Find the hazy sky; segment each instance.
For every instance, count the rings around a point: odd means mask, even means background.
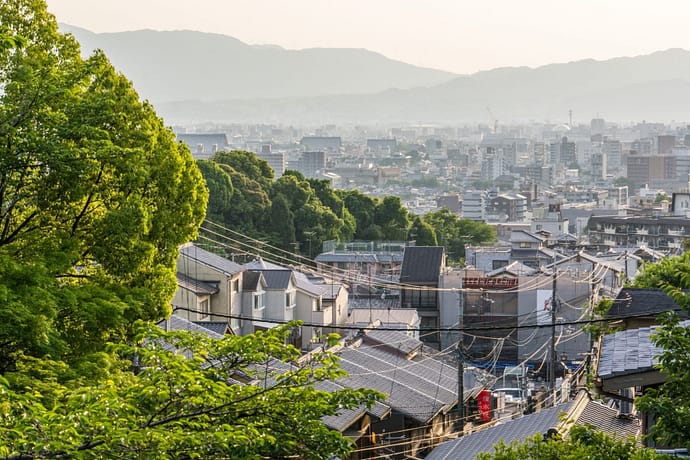
[[[147,28],[158,30],[187,29],[219,33],[232,36],[250,44],[275,44],[292,49],[315,47],[344,47],[365,48],[408,63],[463,73],[468,73],[503,66],[527,65],[532,67],[554,62],[563,62],[587,58],[603,59],[619,56],[632,56],[675,47],[690,49],[690,35],[687,21],[690,16],[690,1],[681,0],[505,0],[173,0],[48,0],[49,9],[60,21],[98,32],[109,32]]]

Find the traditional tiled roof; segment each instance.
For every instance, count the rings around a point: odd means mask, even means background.
[[[442,444],[436,448],[427,456],[427,460],[473,459],[481,453],[490,453],[494,451],[494,446],[501,441],[509,444],[514,441],[521,442],[527,438],[539,434],[545,434],[551,430],[555,430],[564,436],[574,425],[592,425],[596,430],[604,432],[613,437],[621,439],[639,436],[640,424],[637,419],[631,418],[619,417],[618,410],[593,400],[586,391],[581,391],[574,400],[531,414],[516,418]]]
[[[228,321],[193,321],[193,323],[204,328],[221,335],[225,335],[229,328]]]
[[[680,312],[680,306],[661,289],[649,288],[637,288],[623,287],[607,313],[607,317],[613,318],[631,316],[656,316],[660,313],[668,311],[678,311],[682,315],[687,316],[687,312]]]
[[[218,333],[210,329],[175,315],[171,315],[170,318],[159,321],[156,325],[163,330],[183,330],[185,331],[201,333],[215,339],[223,338],[223,334]]]
[[[365,338],[375,344],[384,345],[392,349],[400,351],[404,356],[420,350],[423,344],[420,340],[415,339],[402,332],[396,331],[383,330],[375,328],[376,329],[367,329],[365,332]]]
[[[650,335],[655,327],[644,327],[635,329],[626,330],[604,336],[600,356],[598,374],[600,378],[604,379],[653,370],[655,359],[660,350],[650,339]]]
[[[452,441],[448,441],[435,448],[425,459],[430,460],[442,460],[473,459],[478,455],[485,452],[489,453],[494,451],[494,445],[502,440],[507,444],[516,441],[522,441],[529,437],[539,433],[544,434],[550,429],[557,427],[562,413],[567,412],[571,404],[569,402],[512,420],[507,421],[493,427],[469,434]]]

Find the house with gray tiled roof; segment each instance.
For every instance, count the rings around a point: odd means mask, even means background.
[[[688,317],[688,313],[681,308],[667,293],[660,289],[656,288],[643,288],[623,287],[614,300],[612,305],[607,313],[606,318],[615,321],[622,321],[624,329],[629,329],[650,326],[658,323],[657,319],[658,315],[664,312],[673,311],[679,314],[680,317],[684,319]]]
[[[302,348],[307,349],[322,342],[324,337],[333,332],[343,332],[336,327],[346,323],[347,315],[347,294],[339,283],[335,283],[331,280],[326,280],[322,277],[309,276],[295,268],[287,268],[261,259],[257,259],[244,265],[250,272],[262,273],[264,277],[277,281],[279,272],[285,274],[289,271],[292,275],[292,280],[294,292],[294,319],[302,320],[305,324],[302,328]]]
[[[173,309],[176,314],[192,321],[227,321],[233,333],[240,334],[249,333],[242,329],[242,323],[240,318],[243,313],[241,291],[243,274],[246,270],[240,265],[216,254],[210,252],[192,243],[181,246],[176,268],[177,272],[178,289],[172,302]]]
[[[388,395],[384,403],[391,408],[390,416],[384,420],[372,421],[371,431],[375,433],[377,453],[395,457],[404,453],[412,457],[422,456],[456,429],[458,372],[454,362],[446,362],[422,342],[397,331],[369,329],[336,351],[342,367],[349,375],[337,381],[341,385],[351,388],[370,388],[378,390]],[[464,374],[464,403],[472,399],[491,382],[490,376],[476,368],[466,367]]]
[[[601,340],[597,362],[597,372],[596,389],[604,395],[617,401],[621,408],[629,409],[638,389],[644,394],[645,389],[663,384],[666,380],[666,376],[657,368],[658,358],[662,350],[653,343],[651,337],[659,326],[648,326],[639,328],[625,330],[605,335]],[[650,417],[641,413],[643,430],[646,434],[655,421]],[[679,323],[680,327],[690,327],[690,320],[686,320]]]
[[[528,438],[539,434],[545,435],[554,431],[565,437],[571,427],[577,425],[591,425],[596,429],[616,438],[625,439],[639,436],[640,425],[638,420],[620,417],[617,409],[592,399],[586,391],[581,391],[575,400],[514,419],[497,422],[495,425],[446,442],[434,449],[425,459],[430,460],[475,459],[480,453],[493,453],[495,445],[502,441],[507,444],[524,441]]]

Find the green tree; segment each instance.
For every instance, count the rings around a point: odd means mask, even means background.
[[[658,359],[658,367],[666,377],[666,381],[660,387],[646,390],[644,395],[636,401],[639,409],[655,417],[655,423],[649,435],[657,441],[667,445],[690,447],[690,328],[680,326],[677,312],[668,312],[660,317],[662,326],[652,337],[653,342],[661,349]],[[638,287],[661,288],[687,312],[690,305],[690,296],[687,292],[690,287],[690,251],[682,255],[663,259],[657,263],[644,265],[642,272],[635,279],[634,285]]]
[[[25,40],[22,47],[0,53],[0,234],[0,255],[18,263],[7,268],[10,279],[3,280],[4,295],[13,301],[15,312],[1,332],[0,342],[13,344],[0,349],[0,359],[10,368],[19,355],[48,353],[59,359],[76,359],[102,347],[106,340],[124,336],[135,318],[156,319],[169,313],[169,304],[176,287],[174,268],[178,246],[193,237],[205,213],[207,194],[200,174],[188,150],[176,142],[174,134],[164,126],[149,104],[140,102],[129,81],[116,72],[100,51],[84,60],[73,37],[59,34],[54,18],[46,10],[44,2],[37,0],[18,0],[0,3],[0,25]],[[27,326],[27,317],[38,326],[35,338],[18,336]],[[21,276],[35,289],[20,289]]]
[[[234,190],[230,174],[218,164],[210,160],[198,160],[197,164],[204,178],[209,194],[209,199],[207,209],[207,216],[215,221],[220,221],[223,213],[230,205]]]
[[[282,195],[279,194],[273,198],[271,206],[271,219],[272,223],[271,227],[276,232],[275,241],[278,246],[282,248],[288,248],[296,241],[295,234],[294,214],[290,209],[287,199]]]
[[[381,230],[383,234],[383,239],[394,241],[404,239],[407,233],[407,230],[410,224],[410,218],[408,210],[403,206],[399,197],[395,196],[386,196],[376,204],[374,216],[374,222]]]
[[[358,190],[350,190],[337,192],[343,200],[345,206],[355,219],[355,224],[356,230],[354,236],[355,239],[364,240],[376,240],[381,239],[380,228],[378,229],[378,233],[375,238],[370,237],[369,230],[374,223],[374,217],[376,210],[376,199],[365,195]]]
[[[645,460],[668,459],[669,457],[655,453],[652,449],[643,448],[638,446],[634,439],[622,440],[614,439],[590,426],[575,426],[570,429],[568,437],[564,440],[557,436],[548,437],[537,435],[522,442],[515,442],[508,446],[502,442],[495,446],[495,450],[492,454],[485,453],[478,455],[477,460],[575,460],[586,459],[609,460]]]
[[[415,240],[417,246],[437,246],[438,242],[435,231],[432,226],[417,216],[416,216],[413,221],[410,231],[411,238]]]
[[[187,332],[168,332],[139,323],[132,345],[123,344],[112,347],[107,360],[112,368],[108,378],[95,383],[76,382],[60,383],[66,368],[55,362],[27,362],[20,371],[0,379],[0,457],[10,459],[55,458],[281,458],[326,459],[345,455],[352,449],[352,442],[338,432],[328,429],[321,419],[358,406],[371,404],[383,396],[374,390],[338,388],[320,383],[344,376],[336,356],[327,352],[310,356],[310,360],[300,361],[300,351],[284,344],[294,324],[278,327],[264,333],[243,337],[233,336],[217,339]],[[136,373],[131,372],[132,357],[136,357]],[[43,376],[37,385],[33,376]]]
[[[436,234],[436,237],[440,244],[446,247],[451,262],[458,262],[465,257],[465,245],[470,244],[482,244],[496,242],[495,230],[488,224],[467,219],[460,219],[446,208],[443,208],[427,214],[423,216],[422,220],[433,228]]]

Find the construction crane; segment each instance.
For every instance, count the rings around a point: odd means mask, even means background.
[[[487,106],[486,109],[489,116],[490,122],[490,126],[493,125],[493,133],[497,133],[498,121],[494,116],[489,106]]]

